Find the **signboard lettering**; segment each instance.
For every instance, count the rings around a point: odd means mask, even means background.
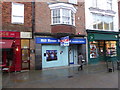
[[[36,43],[39,44],[60,44],[62,42],[67,42],[67,45],[69,40],[69,44],[86,44],[86,39],[82,38],[83,39],[74,39],[66,40],[62,40],[55,38],[48,38],[40,37],[36,37]]]

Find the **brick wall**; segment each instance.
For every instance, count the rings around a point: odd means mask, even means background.
[[[32,7],[30,6],[32,6],[31,2],[19,2],[23,4],[24,4],[24,24],[12,24],[11,21],[11,13],[12,9],[11,6],[12,8],[12,3],[10,2],[3,2],[2,5],[2,30],[10,30],[25,31],[32,31],[31,26],[32,28],[32,21],[31,23],[32,19]]]
[[[75,34],[76,32],[76,28],[74,26],[68,25],[52,25],[51,28],[52,26],[51,31],[53,33],[62,33],[60,32],[66,33],[70,33]]]
[[[51,15],[50,10],[46,2],[36,2],[35,5],[35,31],[38,32],[47,32],[51,33],[51,25],[50,27],[51,21]]]
[[[66,33],[72,33],[76,34],[80,33],[85,35],[86,34],[85,25],[85,9],[84,2],[79,2],[77,3],[79,4],[74,6],[77,7],[77,11],[75,17],[75,28],[74,26],[66,25],[51,25],[51,15],[50,8],[49,8],[47,3],[45,2],[36,2],[35,7],[36,10],[35,11],[36,15],[35,13],[35,31],[37,32],[41,32],[56,33],[63,33],[61,32]]]
[[[80,33],[86,35],[85,22],[85,6],[84,2],[78,2],[76,15],[75,18],[76,34]]]

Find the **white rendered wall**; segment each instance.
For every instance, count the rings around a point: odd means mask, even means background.
[[[93,19],[92,18],[92,14],[90,10],[89,9],[91,6],[92,8],[92,0],[85,0],[85,25],[86,29],[89,29],[94,30],[92,26]],[[118,29],[118,2],[117,1],[119,0],[113,0],[113,4],[112,2],[113,6],[112,7],[113,9],[112,10],[116,13],[112,15],[114,16],[113,20],[114,26],[114,30],[111,31],[116,31],[117,33]],[[104,10],[105,10],[105,9],[104,8]],[[98,12],[99,12],[99,11],[98,10]],[[104,12],[103,13],[104,15]],[[109,13],[108,12],[108,14],[109,14]],[[102,31],[103,31],[103,30],[102,29]],[[109,29],[109,31],[110,31],[110,30]]]

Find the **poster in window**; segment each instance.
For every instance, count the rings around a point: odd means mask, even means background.
[[[57,60],[57,50],[46,50],[46,60],[49,61]]]
[[[95,44],[91,44],[90,47],[90,58],[97,58],[97,49]]]

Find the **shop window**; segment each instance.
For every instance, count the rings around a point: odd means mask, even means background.
[[[98,42],[94,41],[92,42],[90,42],[90,58],[97,58],[98,56],[97,48],[98,46]]]
[[[106,41],[106,56],[109,56],[114,57],[112,56],[117,56],[116,43],[116,41]]]
[[[46,61],[50,61],[57,60],[57,50],[46,50]]]

